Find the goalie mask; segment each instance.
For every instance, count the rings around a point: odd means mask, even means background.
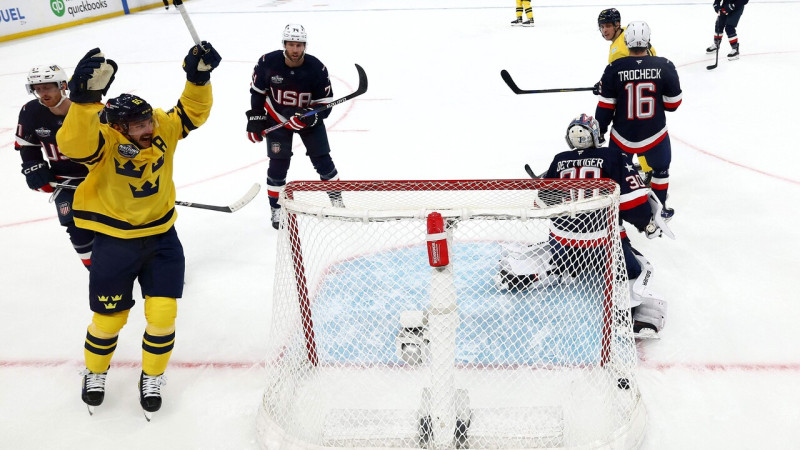
[[[628,48],[646,48],[649,46],[651,33],[649,25],[645,22],[641,21],[636,21],[629,23],[625,30],[625,43]]]
[[[581,114],[570,122],[565,137],[568,144],[571,149],[578,150],[600,147],[600,138],[599,125],[596,119],[591,116],[585,114]]]

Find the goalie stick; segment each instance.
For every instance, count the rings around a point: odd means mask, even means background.
[[[543,173],[539,175],[535,174],[531,168],[528,164],[524,164],[524,168],[528,175],[533,179],[539,179],[543,178],[546,173],[547,172],[543,172]]]
[[[368,80],[365,72],[361,66],[357,64],[355,64],[358,74],[358,87],[354,92],[331,102],[321,105],[299,116],[300,117],[307,117],[332,108],[332,107],[345,102],[363,94],[367,91],[368,85]],[[262,136],[264,136],[271,132],[284,126],[290,122],[290,119],[266,129],[262,132]]]
[[[212,205],[176,200],[175,203],[177,205],[221,212],[231,213],[241,209],[257,196],[260,190],[260,184],[255,183],[241,198],[229,205],[224,206]],[[78,187],[69,184],[59,183],[50,183],[57,189],[67,189],[74,190]]]
[[[564,92],[587,91],[591,91],[595,88],[591,87],[569,88],[551,89],[529,90],[523,90],[518,87],[511,77],[507,70],[501,70],[500,74],[502,78],[512,91],[516,94],[528,94],[549,93]]]

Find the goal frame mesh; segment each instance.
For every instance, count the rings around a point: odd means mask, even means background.
[[[309,286],[306,261],[318,244],[303,236],[303,220],[375,224],[407,220],[421,221],[434,211],[453,223],[466,220],[484,219],[491,221],[551,221],[555,218],[572,217],[591,211],[601,211],[607,240],[602,281],[599,358],[588,366],[598,366],[616,385],[609,390],[625,394],[625,417],[600,439],[590,439],[585,442],[569,437],[522,440],[507,439],[496,445],[483,442],[461,443],[461,448],[511,448],[524,447],[595,448],[599,446],[614,448],[635,448],[643,438],[646,416],[635,377],[635,350],[631,329],[627,283],[619,238],[619,187],[611,180],[527,180],[422,180],[322,182],[290,182],[281,193],[282,210],[273,301],[273,327],[267,363],[268,384],[259,413],[258,428],[261,445],[272,448],[365,448],[399,447],[410,448],[448,448],[448,443],[404,439],[371,441],[363,436],[357,436],[348,441],[333,439],[323,442],[297,436],[285,427],[279,412],[292,409],[293,395],[303,389],[299,385],[323,373],[341,369],[345,372],[365,368],[376,371],[397,369],[397,365],[374,363],[332,364],[321,362],[313,317],[318,286]],[[394,192],[411,193],[466,193],[479,191],[485,198],[474,204],[451,204],[438,198],[432,199],[430,204],[387,204],[351,201],[357,194]],[[303,353],[292,352],[286,342],[288,331],[275,319],[288,302],[296,302],[296,313],[301,329]],[[348,420],[355,421],[348,426],[364,426],[374,420],[372,414],[358,408],[355,413],[340,410],[330,422],[340,426]],[[558,416],[549,409],[540,407],[532,412],[509,408],[501,414],[500,422],[514,423],[516,414],[521,417]],[[493,204],[492,193],[515,191],[534,194],[518,204],[514,202]],[[332,206],[325,196],[317,196],[314,201],[304,195],[339,193],[347,207],[343,208]],[[454,422],[466,416],[477,421],[478,409],[448,410]],[[444,405],[470,395],[464,390],[451,386],[443,388],[449,395]],[[490,372],[499,368],[492,364],[469,364],[468,370]],[[303,372],[300,380],[287,380],[287,365]],[[437,394],[436,388],[424,388],[420,394],[423,400]],[[546,371],[554,369],[548,363],[533,364],[535,370]],[[554,426],[555,432],[564,434],[564,424]],[[386,421],[399,419],[384,411]],[[552,417],[540,419],[548,426]],[[451,364],[456,370],[465,369],[456,363]],[[445,373],[452,378],[452,370],[445,368]],[[287,279],[293,286],[286,288]],[[588,242],[575,239],[568,242]]]

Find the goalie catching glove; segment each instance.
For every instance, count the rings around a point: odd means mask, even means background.
[[[205,85],[210,79],[210,73],[218,66],[221,61],[221,57],[218,52],[214,49],[210,43],[206,41],[202,41],[200,45],[193,46],[189,51],[183,62],[183,68],[186,73],[187,79],[190,82],[197,85]]]
[[[99,48],[94,48],[87,53],[78,63],[73,74],[68,83],[70,93],[69,97],[72,102],[81,103],[96,103],[101,101],[103,95],[105,95],[114,79],[118,66],[113,60],[106,59]]]

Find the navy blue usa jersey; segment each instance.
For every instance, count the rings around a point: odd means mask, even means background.
[[[601,133],[605,134],[613,119],[613,127],[610,137],[619,147],[630,153],[643,153],[661,142],[667,135],[665,111],[675,111],[681,103],[682,97],[678,74],[672,62],[665,58],[656,56],[631,56],[616,60],[607,66],[601,79],[601,92],[595,115],[600,127]]]
[[[82,164],[76,163],[70,160],[60,152],[56,140],[56,133],[61,127],[65,116],[59,116],[52,113],[50,109],[40,104],[38,100],[32,100],[21,108],[16,132],[15,149],[19,151],[23,162],[33,161],[38,162],[46,160],[53,174],[60,179],[85,178],[88,172],[87,167]]]
[[[648,190],[633,165],[632,156],[621,151],[616,151],[604,147],[565,151],[556,155],[546,173],[545,178],[569,179],[606,178],[615,181],[620,187],[620,222],[625,221],[630,223],[640,230],[644,229],[650,222],[651,209],[648,203]],[[578,235],[574,233],[592,233],[600,230],[588,230],[584,229],[587,223],[597,223],[602,225],[602,221],[592,221],[582,217],[569,218],[555,219],[553,225],[560,230],[570,232],[570,236],[578,239],[591,237]]]
[[[329,103],[333,98],[333,92],[326,67],[314,56],[305,53],[303,63],[300,67],[292,68],[286,65],[283,50],[276,50],[262,56],[254,68],[251,85],[251,108],[256,111],[266,111],[273,120],[279,123],[287,120],[302,108],[320,104]],[[327,118],[332,110],[324,110],[317,115],[321,119]],[[290,124],[285,127],[292,129]]]

